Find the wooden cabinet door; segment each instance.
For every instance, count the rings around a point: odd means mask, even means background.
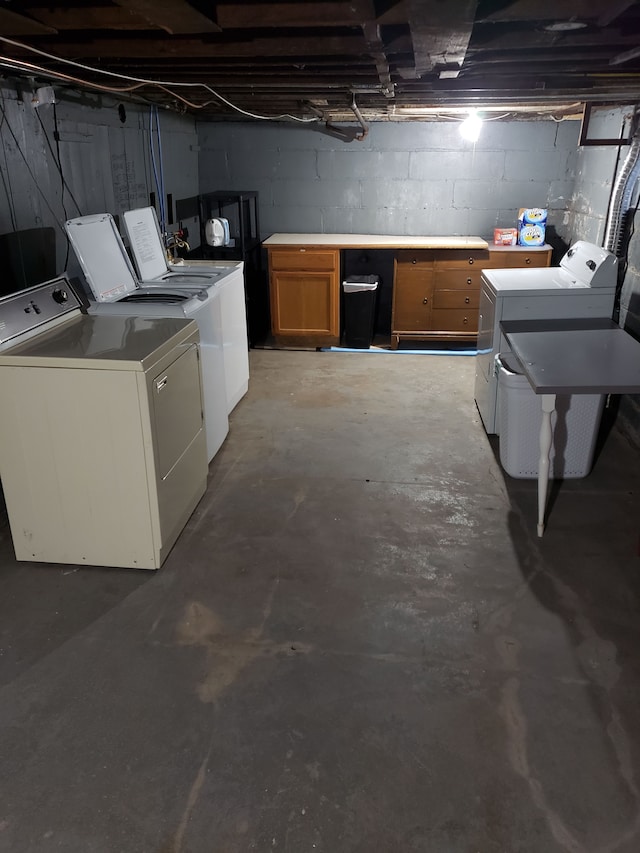
[[[271,300],[272,328],[274,335],[308,337],[315,336],[328,336],[335,337],[339,335],[339,283],[336,271],[284,271],[271,272]]]
[[[430,329],[433,291],[433,270],[431,266],[410,266],[398,263],[396,267],[396,274],[393,299],[393,316],[392,325],[393,331],[402,332],[418,332]]]

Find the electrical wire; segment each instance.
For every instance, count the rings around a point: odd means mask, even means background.
[[[200,106],[165,88],[166,87],[200,87],[204,88],[229,107],[244,115],[261,120],[276,120],[289,119],[303,123],[316,123],[320,120],[316,117],[308,118],[298,117],[288,113],[275,116],[270,116],[252,113],[237,106],[206,84],[201,82],[186,82],[155,80],[133,76],[98,68],[57,56],[42,50],[0,35],[0,41],[55,61],[97,74],[101,74],[118,79],[132,82],[137,85],[130,88],[120,88],[106,87],[100,84],[96,84],[56,72],[50,72],[46,69],[37,67],[22,60],[16,60],[9,57],[0,56],[0,62],[7,63],[17,63],[13,67],[25,66],[23,70],[37,70],[44,74],[57,74],[61,78],[65,78],[82,85],[86,85],[109,92],[121,92],[132,91],[145,85],[157,87],[162,89],[192,108],[202,108],[208,104]]]
[[[60,143],[58,127],[56,106],[54,102],[53,106],[54,124],[54,138],[56,142],[56,154],[54,152],[48,133],[37,108],[34,111],[41,127],[50,152],[60,176],[63,196],[65,189],[73,202],[80,216],[83,216],[82,211],[70,187],[63,174],[62,163],[60,153]]]
[[[50,152],[59,174],[61,182],[61,195],[60,200],[64,216],[65,223],[69,218],[65,203],[65,181],[59,157],[59,148],[57,160],[50,142],[42,119],[36,108],[35,113],[41,127],[49,148]],[[67,270],[70,249],[69,240],[67,238],[66,253],[63,270]]]
[[[154,118],[155,118],[158,140],[160,135],[159,124],[159,120],[157,107],[150,106],[150,121],[149,140],[151,160],[159,206],[161,233],[165,232],[166,215],[163,178],[161,155],[161,146],[159,142],[158,146],[158,157],[159,165],[156,159],[156,155],[154,145]]]
[[[243,114],[253,118],[264,120],[280,120],[285,118],[289,118],[295,121],[304,123],[317,122],[321,120],[318,117],[308,118],[302,118],[296,117],[290,114],[283,114],[276,116],[268,116],[255,114],[238,107],[218,93],[207,84],[200,84],[208,91],[228,106],[233,109]]]
[[[160,191],[162,194],[162,210],[161,233],[164,234],[167,229],[167,225],[169,218],[167,211],[167,197],[164,184],[164,164],[162,158],[162,135],[160,132],[160,117],[157,106],[156,109],[156,134],[158,141],[158,161],[160,169]]]
[[[18,231],[17,224],[14,199],[10,179],[9,169],[7,161],[7,155],[6,146],[3,145],[3,153],[5,168],[4,172],[0,167],[0,174],[7,199],[10,217],[13,231]],[[3,113],[0,123],[0,133],[6,121],[6,115]]]
[[[52,216],[56,225],[68,242],[68,238],[66,231],[60,223],[58,216],[53,209],[41,188],[38,181],[31,168],[28,160],[22,149],[18,140],[6,116],[5,101],[4,95],[0,89],[0,109],[3,118],[3,122],[7,127],[16,147],[35,186]]]
[[[21,60],[0,55],[0,64],[13,70],[24,71],[31,73],[37,73],[44,76],[62,80],[93,88],[110,93],[127,93],[132,92],[145,86],[145,83],[139,83],[133,86],[127,87],[109,87],[59,72],[55,71]]]

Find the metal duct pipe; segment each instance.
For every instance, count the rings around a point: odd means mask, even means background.
[[[622,249],[622,241],[624,230],[623,225],[624,217],[630,207],[634,190],[640,174],[640,136],[637,130],[631,142],[630,149],[615,184],[606,226],[604,247],[618,257]]]

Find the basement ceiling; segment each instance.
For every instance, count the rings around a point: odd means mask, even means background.
[[[55,87],[91,85],[94,91],[108,91],[193,113],[209,120],[239,119],[251,115],[334,121],[347,118],[394,119],[475,106],[495,109],[552,108],[561,111],[582,102],[630,104],[640,100],[640,4],[635,0],[406,0],[400,2],[368,0],[301,2],[214,2],[210,0],[109,0],[58,4],[39,0],[5,0],[0,5],[0,74],[32,76],[37,85],[53,80]]]

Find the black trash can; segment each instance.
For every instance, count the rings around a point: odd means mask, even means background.
[[[370,348],[373,337],[377,291],[380,277],[373,275],[365,275],[363,276],[349,276],[343,281],[344,303],[344,343],[347,348],[366,349]]]

